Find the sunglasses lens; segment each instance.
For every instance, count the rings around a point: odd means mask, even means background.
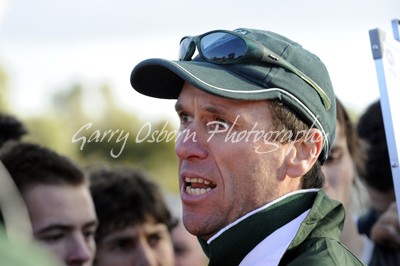
[[[204,57],[213,62],[222,63],[227,62],[231,62],[235,61],[239,59],[246,54],[247,49],[247,45],[245,41],[241,38],[235,35],[224,32],[216,32],[205,35],[201,38],[200,43],[200,49]]]
[[[186,37],[182,39],[180,44],[179,53],[178,57],[180,61],[186,61],[190,60],[192,55],[193,55],[195,47],[195,44],[190,37]]]

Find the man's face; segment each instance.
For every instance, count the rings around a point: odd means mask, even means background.
[[[174,257],[172,241],[170,234],[166,225],[161,223],[147,222],[148,223],[133,225],[129,226],[123,229],[112,232],[104,237],[98,244],[97,252],[95,262],[95,266],[121,266],[144,265],[174,266]]]
[[[207,239],[236,219],[286,193],[279,184],[285,175],[285,168],[283,164],[289,145],[280,143],[264,143],[264,139],[254,133],[249,135],[250,131],[264,131],[265,136],[272,128],[272,121],[268,101],[243,101],[221,98],[202,92],[186,82],[175,106],[180,119],[180,129],[188,131],[181,134],[176,145],[176,152],[179,158],[179,180],[183,205],[183,218],[185,226],[191,233]],[[221,125],[218,129],[213,120],[230,129],[214,135],[210,133],[216,130],[223,130]],[[244,137],[238,141],[239,136]]]
[[[172,236],[174,248],[175,256],[175,266],[184,266],[188,265],[193,266],[204,266],[208,264],[208,258],[204,253],[199,242],[198,241],[197,237],[189,233],[181,222],[172,230]]]
[[[353,184],[355,176],[355,169],[354,162],[349,151],[346,137],[344,131],[339,123],[337,123],[336,132],[336,137],[332,148],[328,158],[322,167],[326,180],[324,185],[324,189],[328,196],[343,203],[346,209],[346,210],[351,207],[351,196]]]
[[[94,236],[97,226],[97,220],[93,203],[90,193],[86,184],[76,186],[68,185],[35,185],[27,189],[23,194],[27,207],[31,221],[35,240],[57,257],[66,265],[92,265],[96,247],[95,248]]]

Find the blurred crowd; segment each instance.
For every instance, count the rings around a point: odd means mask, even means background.
[[[12,182],[0,182],[8,185],[2,188],[0,202],[1,212],[0,249],[1,265],[189,265],[206,265],[208,260],[195,237],[186,230],[182,222],[179,198],[169,195],[145,171],[124,166],[87,168],[48,148],[23,139],[30,132],[14,115],[0,114],[0,139],[1,181],[11,178]],[[348,249],[367,265],[400,265],[400,229],[394,188],[379,99],[370,105],[355,123],[341,102],[337,98],[337,119],[336,138],[329,156],[323,167],[325,178],[324,189],[327,195],[343,204],[347,213],[340,239]],[[22,210],[10,204],[14,201],[4,196],[6,191],[14,191],[18,191],[26,208],[28,223],[31,227],[24,232],[21,225],[16,224],[15,219]],[[21,236],[11,239],[13,233]]]
[[[154,179],[142,170],[123,166],[86,168],[49,148],[35,143],[23,141],[23,137],[29,133],[23,123],[14,116],[2,113],[0,117],[1,172],[0,179],[13,182],[0,182],[8,185],[2,187],[0,204],[1,208],[0,217],[0,265],[158,265],[207,265],[207,259],[195,237],[187,232],[177,212],[177,201],[168,202],[166,197],[172,197],[157,184]],[[6,191],[14,191],[21,195],[28,214],[25,218],[31,227],[27,229],[16,223],[22,211],[15,203],[18,199],[13,201],[11,196],[7,198]],[[17,249],[23,252],[14,254]],[[17,234],[16,238],[10,236]]]

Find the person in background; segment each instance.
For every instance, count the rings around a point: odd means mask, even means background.
[[[172,236],[174,248],[175,258],[175,266],[204,266],[208,264],[208,258],[204,253],[196,237],[188,232],[184,226],[181,219],[178,224],[172,231]]]
[[[14,116],[8,114],[4,114],[0,113],[0,147],[4,145],[7,141],[12,140],[19,141],[24,135],[28,133],[28,132],[23,123]],[[0,224],[4,223],[2,210],[0,209]],[[3,189],[6,189],[11,190],[8,188],[6,188],[5,184],[9,184],[9,180],[5,180],[6,183],[3,184]],[[9,176],[7,175],[2,175],[0,178],[6,178]],[[2,206],[1,201],[0,202],[0,207]]]
[[[180,194],[183,205],[183,222],[188,231],[197,236],[212,265],[363,265],[338,239],[345,214],[342,204],[329,198],[321,189],[324,178],[321,166],[327,158],[335,136],[336,118],[335,96],[327,70],[319,58],[288,38],[273,32],[255,29],[241,28],[233,31],[223,30],[212,31],[196,36],[187,36],[181,39],[179,50],[179,62],[162,59],[148,59],[135,66],[131,74],[131,86],[144,95],[167,99],[177,99],[175,108],[180,120],[180,134],[176,142],[176,151],[179,161],[179,176]],[[196,47],[199,53],[193,58]]]
[[[343,105],[340,100],[336,97],[336,106],[337,118],[336,135],[334,143],[327,160],[322,167],[326,179],[324,185],[324,190],[328,196],[343,203],[346,213],[346,217],[343,229],[340,235],[340,239],[345,246],[362,261],[367,264],[370,260],[373,247],[372,241],[364,235],[358,232],[357,223],[357,219],[363,211],[367,199],[365,189],[359,178],[357,171],[363,165],[365,158],[364,146],[362,142],[358,137],[356,129]]]
[[[38,247],[37,243],[31,243],[31,236],[24,235],[26,232],[16,232],[22,235],[23,238],[18,240],[9,238],[6,234],[6,230],[3,218],[2,208],[0,210],[0,256],[2,265],[23,266],[51,266],[62,265],[60,263],[49,254]],[[0,114],[0,147],[10,140],[19,140],[28,132],[23,123],[13,116],[6,114]],[[9,178],[9,174],[2,171],[5,169],[0,169],[0,180],[3,178]],[[7,201],[7,204],[10,204],[10,201],[15,201],[15,199],[6,198],[3,194],[2,200]],[[8,189],[7,193],[10,193],[10,188],[6,186],[0,189]],[[3,181],[1,182],[2,186],[9,184],[7,180],[5,184]],[[3,207],[2,203],[0,199],[0,208]],[[4,167],[3,166],[0,160],[0,168]],[[17,196],[20,200],[20,195]]]
[[[369,105],[365,112],[360,117],[357,126],[358,135],[367,143],[367,158],[363,167],[359,170],[360,176],[366,185],[370,201],[370,211],[358,219],[358,225],[359,231],[372,238],[375,244],[372,257],[369,265],[400,265],[400,230],[399,217],[397,211],[396,200],[387,144],[380,101],[378,100]]]
[[[101,266],[157,265],[170,266],[174,265],[174,256],[170,230],[177,224],[168,207],[159,186],[146,175],[138,170],[124,167],[90,169],[91,191],[99,221],[99,227],[96,236],[97,250],[94,265]]]
[[[177,218],[178,222],[177,226],[172,229],[172,239],[174,248],[175,260],[175,266],[203,266],[208,264],[208,258],[204,253],[199,242],[195,236],[189,233],[183,224],[182,217],[182,205],[179,198],[174,195],[167,195],[167,201],[172,211],[174,216]]]
[[[6,142],[9,140],[20,140],[24,135],[28,133],[27,129],[25,128],[24,124],[15,117],[11,115],[5,114],[0,114],[0,147]]]
[[[97,219],[89,188],[89,182],[82,169],[66,157],[40,145],[15,141],[7,141],[0,150],[0,159],[11,176],[23,198],[28,211],[32,226],[33,236],[36,242],[53,254],[65,265],[75,266],[80,265],[88,266],[92,265],[96,247],[94,237],[97,226]]]

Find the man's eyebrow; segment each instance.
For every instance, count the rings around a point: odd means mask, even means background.
[[[184,108],[182,104],[178,102],[176,102],[175,107],[176,112],[182,111]]]
[[[117,236],[113,236],[109,237],[105,236],[102,241],[104,244],[108,244],[118,242],[125,242],[130,241],[134,243],[137,239],[137,236],[135,235],[128,235],[130,236],[124,235],[115,235]]]
[[[97,227],[98,225],[98,220],[94,220],[92,221],[91,221],[87,223],[82,227],[84,228],[93,227]]]
[[[220,108],[213,106],[207,106],[203,109],[206,111],[213,114],[222,115],[226,115],[227,113],[227,111],[221,108]],[[185,109],[183,105],[181,103],[177,102],[175,105],[175,109],[177,112],[181,111]]]
[[[345,148],[343,147],[338,145],[334,145],[331,149],[331,151],[335,151],[342,150]]]
[[[227,111],[221,108],[219,108],[212,106],[208,106],[203,109],[210,113],[212,113],[218,115],[226,115],[227,113]]]
[[[73,226],[64,224],[52,224],[50,225],[45,227],[34,233],[36,234],[40,234],[48,232],[54,230],[60,230],[65,231],[72,230],[73,228]],[[94,220],[87,223],[82,227],[84,228],[93,227],[97,227],[98,223],[98,221],[96,220]]]
[[[36,234],[40,234],[55,230],[58,230],[67,231],[72,229],[72,226],[63,224],[52,224],[50,225],[45,227],[41,229],[34,233]]]

